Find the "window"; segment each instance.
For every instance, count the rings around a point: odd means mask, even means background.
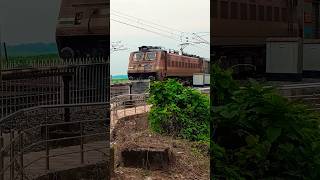
[[[156,59],[156,52],[147,52],[146,55],[146,60],[147,60],[151,61]]]
[[[143,58],[144,54],[142,53],[135,53],[134,55],[134,59],[135,61],[139,61],[143,60]]]
[[[288,20],[288,13],[286,8],[282,8],[281,12],[282,16],[282,21],[287,22]]]
[[[234,19],[238,19],[238,3],[234,2],[231,2],[231,17],[229,18]]]
[[[243,20],[247,20],[247,4],[243,3],[241,3],[240,6],[240,19]]]
[[[218,11],[217,0],[213,0],[212,5],[212,15],[213,17],[217,17],[218,15]]]
[[[267,21],[272,21],[272,7],[268,6],[267,8],[266,17]]]
[[[256,15],[257,17],[256,12],[256,5],[252,4],[250,6],[249,4],[250,12],[250,20],[256,20]]]
[[[224,1],[221,1],[220,4],[221,15],[220,13],[221,18],[225,19],[229,18],[229,11],[228,2]]]
[[[265,11],[264,6],[259,5],[259,9],[258,7],[259,11],[258,9],[259,13],[259,19],[260,21],[264,21],[265,19]]]
[[[278,7],[274,7],[274,20],[276,21],[280,21],[280,11]]]

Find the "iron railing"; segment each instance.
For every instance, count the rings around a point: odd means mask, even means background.
[[[42,173],[50,172],[50,159],[73,154],[79,154],[79,164],[84,164],[85,153],[92,151],[103,153],[107,158],[109,151],[109,117],[108,113],[109,105],[108,101],[100,103],[73,104],[61,105],[47,105],[22,109],[0,120],[1,133],[0,140],[0,180],[15,179],[30,179],[27,168],[44,159],[45,164],[36,167],[37,171],[45,170]],[[51,154],[52,151],[58,148],[70,147],[71,146],[78,146],[78,150],[64,152],[56,154]],[[24,159],[32,152],[43,152],[43,155],[37,156],[27,160]],[[69,109],[70,115],[66,123],[66,109]],[[91,142],[103,142],[99,144],[91,147],[89,146]],[[88,144],[88,148],[84,147]],[[108,160],[105,157],[104,161]]]
[[[102,102],[109,102],[109,86],[110,82],[109,75],[109,60],[104,58],[84,58],[64,60],[58,58],[54,59],[28,59],[23,58],[10,61],[0,61],[0,118],[11,114],[17,111],[17,110],[35,106],[48,105],[85,103]]]
[[[148,92],[143,94],[132,94],[122,95],[111,98],[110,104],[111,106],[111,131],[113,130],[114,126],[119,119],[132,115],[149,112],[148,111],[150,106],[147,104],[147,100],[149,96]]]

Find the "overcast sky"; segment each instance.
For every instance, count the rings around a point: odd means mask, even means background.
[[[179,30],[183,32],[188,32],[192,33],[197,32],[210,32],[210,0],[111,0],[111,18],[119,21],[128,23],[132,25],[137,25],[137,20],[124,19],[123,16],[119,18],[119,12],[148,21],[147,23],[152,22],[151,26],[163,25],[173,29]],[[129,52],[137,50],[139,46],[144,45],[162,46],[169,49],[178,49],[179,40],[175,40],[143,30],[116,22],[111,20],[111,42],[121,41],[124,46],[130,49],[123,51],[116,51],[111,54],[111,74],[126,74],[128,63]],[[209,57],[209,46],[203,44],[198,47],[194,47],[190,46],[185,49],[185,52],[199,55],[205,57]],[[148,26],[138,24],[138,27],[144,27],[150,31],[152,28]],[[209,33],[204,38],[209,41]],[[153,30],[157,32],[166,33],[156,29]],[[172,32],[177,33],[176,31],[172,30]]]
[[[157,24],[152,26],[162,25],[176,30],[166,29],[176,34],[181,34],[179,31],[192,33],[197,32],[210,32],[210,0],[111,0],[111,18],[123,22],[150,30],[151,27],[137,24],[137,18]],[[39,42],[55,42],[55,28],[61,0],[0,0],[0,24],[2,27],[2,39],[9,44],[13,44]],[[162,46],[166,48],[175,49],[179,48],[180,41],[176,39],[175,40],[162,36],[169,33],[153,29],[154,32],[160,32],[162,35],[152,33],[145,30],[139,29],[126,25],[111,21],[111,42],[120,41],[129,49],[124,51],[118,51],[111,54],[111,74],[126,74],[128,62],[129,53],[136,50],[140,45],[147,45]],[[209,57],[209,46],[203,44],[196,47],[190,46],[185,49],[186,52],[206,57]],[[133,20],[124,19],[116,15],[114,11],[121,12],[134,17]],[[209,33],[204,38],[209,41]]]
[[[36,42],[55,42],[55,27],[61,0],[0,0],[0,25],[2,25],[2,38],[9,44],[29,43]]]

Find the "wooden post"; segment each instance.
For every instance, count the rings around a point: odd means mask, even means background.
[[[14,178],[14,164],[15,166],[14,161],[14,130],[11,130],[10,133],[10,161],[8,162],[12,163],[10,165],[10,180],[13,180]]]
[[[112,145],[110,148],[110,176],[111,178],[114,174],[114,148]]]
[[[125,103],[124,108],[124,118],[126,115],[126,100],[125,102],[124,105]]]
[[[46,155],[46,170],[49,170],[49,151],[48,138],[49,140],[48,133],[48,124],[46,120],[45,129],[45,134],[46,132],[45,138],[46,142],[45,140]]]
[[[1,48],[1,43],[0,46],[0,86],[2,90],[2,61]]]
[[[64,102],[62,103],[66,104],[69,104],[70,102],[70,85],[71,77],[69,76],[63,76],[63,85],[64,83],[63,90]],[[70,120],[70,110],[69,108],[65,108],[64,119],[65,122],[69,122]],[[65,130],[69,130],[68,128]]]
[[[4,42],[3,44],[4,48],[5,58],[8,63],[8,57],[7,52],[6,43]]]
[[[115,102],[115,107],[116,117],[118,114],[118,102]]]
[[[4,171],[3,173],[4,167],[4,155],[3,151],[4,143],[3,137],[1,134],[0,141],[0,169],[1,173],[0,176],[0,180],[4,180]]]
[[[84,162],[84,144],[83,140],[84,142],[83,135],[83,126],[82,122],[80,122],[80,126],[81,140],[80,144],[81,152],[81,164],[85,163]]]
[[[19,144],[20,156],[20,173],[21,173],[20,175],[20,179],[23,180],[24,178],[24,170],[23,155],[23,147],[24,149],[23,142],[23,132],[19,131],[19,138],[20,136],[19,140]]]
[[[144,112],[146,112],[146,96],[145,94],[143,100],[144,98]]]

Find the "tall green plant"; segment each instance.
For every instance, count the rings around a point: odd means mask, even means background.
[[[150,96],[149,103],[153,105],[149,114],[149,121],[152,129],[157,132],[182,137],[190,140],[199,141],[205,141],[209,142],[209,97],[200,93],[198,91],[184,86],[178,82],[170,78],[169,80],[161,82],[155,82],[151,84],[150,91]]]
[[[233,92],[234,91],[238,89],[239,87],[238,83],[232,79],[232,71],[231,69],[227,70],[224,70],[220,68],[218,64],[213,64],[211,70],[211,77],[212,81],[211,88],[212,98],[213,96],[212,103],[215,105],[220,105],[228,102]]]
[[[217,126],[215,140],[211,145],[214,175],[216,179],[301,179],[320,179],[320,122],[318,113],[309,111],[307,106],[296,102],[292,102],[281,96],[273,88],[265,88],[256,82],[253,81],[243,88],[230,92],[217,88],[218,91],[226,92],[229,97],[229,101],[219,106],[214,107],[212,116]]]

